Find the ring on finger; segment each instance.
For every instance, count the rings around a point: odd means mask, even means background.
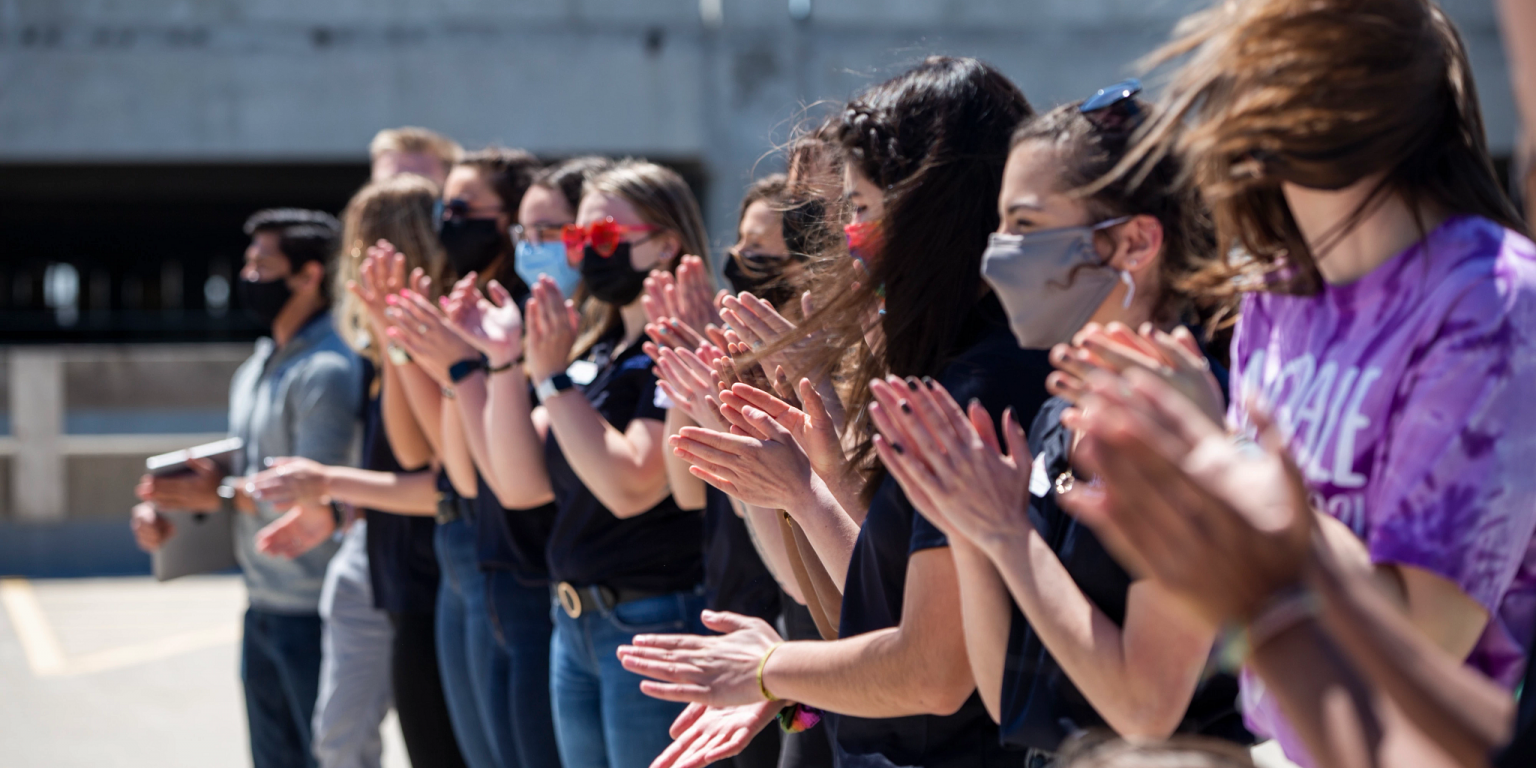
[[[430,330],[428,325],[424,324],[418,324],[417,329],[419,334],[426,334]]]

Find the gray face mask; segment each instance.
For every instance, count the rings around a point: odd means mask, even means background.
[[[1135,290],[1129,274],[1103,265],[1092,239],[1096,232],[1125,222],[1131,217],[1121,217],[1090,226],[1068,227],[1033,232],[1025,235],[992,234],[982,260],[982,276],[993,288],[1009,317],[1011,328],[1022,348],[1045,349],[1068,341],[1092,317],[1119,281],[1129,286],[1125,303],[1128,307]]]

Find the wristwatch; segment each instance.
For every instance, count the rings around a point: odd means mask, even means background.
[[[540,403],[544,403],[549,399],[563,392],[574,388],[574,383],[566,373],[562,372],[553,375],[536,385],[535,393]]]
[[[483,370],[486,366],[486,361],[484,357],[477,356],[461,360],[451,365],[447,372],[452,383],[457,384],[477,371]]]

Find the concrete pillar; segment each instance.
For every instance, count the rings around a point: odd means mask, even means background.
[[[10,409],[13,435],[21,448],[11,460],[12,473],[13,513],[19,519],[27,521],[51,521],[65,517],[65,470],[62,441],[64,417],[63,354],[58,348],[13,348],[10,352]]]

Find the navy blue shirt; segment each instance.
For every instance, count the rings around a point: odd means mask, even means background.
[[[571,468],[551,428],[545,444],[545,459],[558,509],[546,552],[551,578],[578,586],[596,585],[658,594],[692,590],[699,586],[703,577],[703,514],[680,509],[670,495],[648,511],[627,519],[616,518],[592,493]],[[589,402],[616,429],[624,431],[634,419],[664,420],[666,411],[655,403],[656,380],[651,361],[637,342],[615,356],[613,352],[619,338],[613,335],[598,342],[585,358],[595,364],[598,371],[590,383],[576,385]]]
[[[439,580],[439,569],[433,547],[435,521],[433,517],[399,515],[370,509],[363,509],[367,526],[365,538],[375,607],[392,613],[429,614],[434,613]],[[400,465],[388,441],[383,425],[380,397],[368,397],[364,422],[363,469],[398,473],[408,471]],[[378,373],[365,359],[365,380],[371,382]]]
[[[704,514],[704,577],[706,604],[710,610],[725,611],[761,618],[773,624],[780,612],[780,590],[777,582],[762,561],[753,543],[745,520],[738,516],[730,497],[712,486],[707,486]]]
[[[870,766],[1015,766],[1022,763],[1023,754],[1005,750],[998,739],[998,730],[974,693],[955,715],[870,719],[835,714],[827,718],[834,732],[840,767],[847,768]],[[915,510],[893,478],[887,477],[880,484],[855,544],[846,581],[839,636],[846,637],[895,626],[900,624],[908,561],[912,552],[948,546],[945,536]],[[962,406],[975,397],[994,415],[1012,406],[1021,420],[1031,418],[1048,396],[1043,384],[1051,369],[1045,351],[1019,349],[996,297],[988,294],[972,312],[957,348],[961,351],[943,369],[937,378]]]
[[[1031,523],[1055,553],[1084,595],[1117,625],[1123,626],[1131,578],[1127,572],[1114,560],[1090,530],[1060,508],[1055,501],[1055,480],[1070,469],[1071,432],[1060,424],[1060,415],[1070,404],[1055,397],[1045,404],[1028,430],[1030,450],[1043,474],[1045,483],[1031,482],[1029,514]],[[1063,740],[1080,731],[1107,725],[1047,650],[1016,604],[1012,604],[1011,625],[1001,691],[1001,730],[1003,742],[1011,747],[1057,751]],[[1199,685],[1178,731],[1196,733],[1252,744],[1252,736],[1244,729],[1236,704],[1237,684],[1233,675],[1221,674],[1208,677]]]

